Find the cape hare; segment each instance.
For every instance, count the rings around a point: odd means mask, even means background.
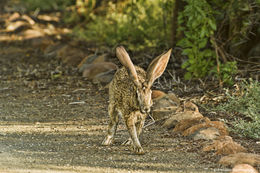
[[[110,117],[110,121],[108,129],[108,134],[102,143],[102,145],[110,145],[113,141],[114,136],[116,132],[117,127],[119,120],[119,115],[121,115],[124,120],[131,138],[125,143],[132,143],[135,154],[144,154],[144,151],[138,139],[143,127],[145,119],[147,115],[150,111],[152,105],[151,90],[152,85],[155,80],[162,75],[168,63],[171,53],[171,49],[166,53],[159,56],[152,61],[148,68],[146,73],[141,67],[134,66],[129,56],[124,47],[121,46],[116,48],[116,54],[118,58],[124,67],[123,67],[116,72],[110,84],[109,89],[109,100],[108,113]]]

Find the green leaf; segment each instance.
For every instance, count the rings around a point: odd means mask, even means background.
[[[189,66],[189,62],[187,61],[185,62],[180,66],[183,68],[184,69]]]
[[[200,36],[202,39],[205,35],[207,31],[207,29],[205,25],[204,25],[201,30],[200,35]]]
[[[190,72],[186,72],[184,76],[185,81],[186,80],[190,80],[192,78],[192,74]]]
[[[183,50],[182,54],[184,55],[188,55],[192,54],[192,49],[188,48],[187,48]]]
[[[216,27],[216,23],[214,22],[210,19],[209,18],[208,22],[210,26],[212,29],[213,30],[215,31],[217,28]]]
[[[200,49],[205,47],[208,41],[206,38],[204,40],[203,38],[201,42],[200,40],[199,47]]]

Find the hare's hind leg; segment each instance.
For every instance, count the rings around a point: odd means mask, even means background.
[[[105,139],[103,140],[102,145],[109,145],[113,142],[114,136],[116,132],[119,121],[119,114],[115,109],[115,107],[113,103],[110,103],[108,107],[108,112],[110,119],[109,125],[108,128],[108,133]]]

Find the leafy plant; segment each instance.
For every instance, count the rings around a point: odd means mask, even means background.
[[[230,86],[234,84],[233,78],[235,74],[237,74],[238,69],[237,68],[237,63],[238,62],[234,61],[233,62],[219,63],[217,67],[216,65],[211,72],[212,72],[214,76],[216,76],[219,80],[221,85],[224,84],[230,85]]]
[[[164,46],[171,40],[167,39],[171,29],[170,20],[171,13],[170,13],[172,5],[171,1],[162,0],[156,1],[140,0],[142,1],[128,1],[116,4],[110,1],[107,6],[105,15],[99,15],[91,14],[91,20],[83,26],[82,29],[78,28],[75,31],[76,35],[85,35],[84,38],[89,41],[102,42],[107,44],[111,46],[118,44],[123,44],[128,45],[129,48],[137,50],[142,49],[146,47],[159,47]]]
[[[190,79],[193,77],[200,78],[206,76],[214,64],[215,53],[208,45],[210,37],[215,33],[213,32],[217,29],[216,26],[216,22],[214,16],[213,17],[214,12],[211,7],[206,0],[197,1],[193,0],[184,0],[188,4],[184,8],[183,12],[179,16],[177,21],[181,24],[185,24],[185,26],[179,28],[179,32],[184,32],[184,37],[176,44],[183,48],[183,54],[188,56],[188,60],[182,64],[182,68],[188,69],[185,75],[185,79]]]
[[[232,130],[238,134],[238,135],[251,137],[252,138],[259,139],[260,137],[260,85],[258,81],[254,81],[250,78],[249,82],[244,81],[241,85],[241,89],[239,94],[236,96],[230,95],[227,91],[228,100],[229,101],[225,103],[220,105],[215,108],[217,110],[225,111],[231,114],[236,112],[241,114],[245,116],[242,118],[237,117],[235,121],[231,122],[233,126]]]

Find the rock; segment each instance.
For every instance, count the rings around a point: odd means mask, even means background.
[[[199,112],[199,110],[197,106],[193,103],[190,101],[186,101],[188,102],[184,102],[184,111],[192,111]]]
[[[104,63],[100,63],[88,64],[83,72],[83,77],[87,78],[88,79],[94,79],[94,77],[102,73],[109,72],[112,70],[117,70],[117,65],[111,62],[102,62]]]
[[[191,102],[189,100],[188,102],[184,102],[184,112],[176,111],[178,113],[171,114],[169,118],[164,122],[163,127],[165,127],[169,129],[175,127],[177,123],[183,120],[199,118],[202,118],[203,116],[199,111],[197,106]],[[179,101],[176,102],[180,103]]]
[[[228,131],[227,128],[226,128],[224,123],[219,121],[208,121],[206,122],[194,125],[191,127],[185,130],[183,133],[184,136],[188,136],[192,135],[196,132],[201,129],[206,128],[212,127],[218,129],[220,136],[224,136],[228,135]]]
[[[152,90],[152,99],[155,100],[159,99],[165,96],[167,94],[159,90]]]
[[[35,22],[30,16],[23,14],[21,17],[22,19],[27,21],[30,25],[34,25],[35,23]]]
[[[110,83],[113,78],[114,74],[115,74],[116,70],[113,69],[105,72],[101,72],[103,73],[98,74],[95,76],[94,77],[92,81],[94,84],[106,84]]]
[[[239,164],[248,164],[253,166],[260,165],[260,156],[259,154],[245,153],[237,153],[235,154],[231,154],[227,156],[222,157],[219,162],[221,164],[227,166],[233,166]]]
[[[17,33],[22,31],[23,30],[30,28],[30,25],[25,21],[18,21],[14,22],[11,22],[7,25],[6,30],[9,32],[15,32]]]
[[[180,112],[173,114],[164,122],[163,127],[172,128],[176,126],[177,124],[183,120],[189,120],[199,118],[203,118],[203,115],[198,112],[194,111],[183,111],[185,112]]]
[[[51,38],[47,37],[39,37],[41,38],[36,38],[31,40],[31,42],[32,46],[40,49],[43,51],[45,51],[45,49],[49,47],[49,46],[54,44],[53,40]]]
[[[21,17],[19,13],[18,12],[14,12],[12,15],[11,14],[9,18],[8,16],[8,20],[7,18],[6,23],[12,22],[20,18]]]
[[[108,54],[104,54],[97,56],[93,61],[92,63],[101,63],[106,61],[107,59]]]
[[[237,164],[239,165],[235,165],[231,172],[232,173],[258,173],[258,172],[255,168],[248,164]]]
[[[154,95],[152,95],[153,100],[153,109],[156,110],[171,110],[171,109],[173,106],[175,110],[175,107],[179,107],[180,103],[179,99],[172,93],[166,94],[162,92],[160,96],[158,92],[156,94],[157,94],[157,98],[154,98],[153,97],[155,97],[155,93]]]
[[[193,139],[195,140],[199,140],[203,139],[204,140],[213,140],[219,137],[220,135],[220,134],[218,129],[213,127],[208,127],[210,128],[201,129],[196,133],[194,134]]]
[[[56,42],[56,43],[48,45],[44,50],[44,56],[49,58],[53,58],[53,57],[57,56],[57,50],[58,50],[64,47],[65,45],[59,42]]]
[[[203,123],[210,122],[209,118],[205,117],[201,116],[203,117],[197,117],[188,119],[184,119],[177,123],[174,129],[173,128],[173,132],[182,132],[194,125]]]
[[[241,152],[245,152],[247,150],[244,147],[237,143],[233,141],[233,139],[229,136],[222,136],[218,139],[213,141],[213,143],[207,146],[206,146],[201,150],[205,151],[209,151],[213,150],[216,151],[216,154],[223,155],[233,154]]]
[[[45,35],[44,33],[38,30],[32,29],[28,29],[20,33],[20,36],[24,37],[22,38],[25,39],[32,39],[42,37],[46,36]]]
[[[194,104],[191,102],[189,101],[184,103],[184,110],[183,112],[177,111],[177,113],[173,114],[164,122],[163,127],[170,128],[172,128],[176,126],[178,122],[179,122],[183,120],[193,119],[198,118],[203,118],[203,115],[199,112],[198,107]]]
[[[155,120],[165,119],[165,118],[170,116],[171,114],[175,113],[178,108],[179,108],[180,102],[178,98],[172,93],[165,94],[164,92],[156,90],[155,89],[152,93],[153,102],[152,115]]]
[[[62,47],[56,51],[57,56],[62,60],[62,62],[68,65],[77,66],[81,61],[84,58],[85,54],[82,50],[81,50],[77,48],[67,45],[66,45]]]
[[[50,15],[47,15],[41,14],[42,15],[38,15],[37,18],[44,21],[51,22],[58,22],[59,21],[59,17],[51,15],[53,16]]]
[[[88,64],[97,63],[102,63],[106,61],[107,54],[100,55],[100,56],[93,54],[86,56],[78,65],[79,72],[83,72],[86,67],[88,67]]]

